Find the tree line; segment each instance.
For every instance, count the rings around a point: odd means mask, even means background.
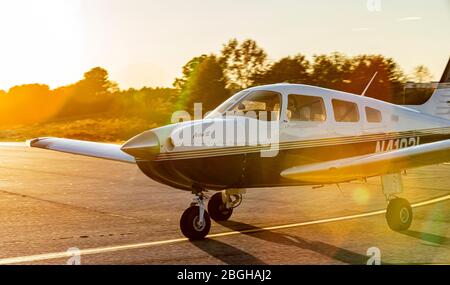
[[[239,42],[235,38],[224,44],[220,53],[197,56],[188,61],[182,68],[182,76],[174,81],[173,88],[146,88],[121,90],[116,83],[111,81],[106,70],[100,67],[96,67],[86,72],[79,82],[51,90],[47,84],[27,84],[13,87],[6,91],[0,90],[0,125],[22,124],[96,117],[108,118],[133,117],[159,125],[168,123],[173,112],[179,110],[192,110],[193,103],[202,102],[204,111],[211,110],[234,93],[242,89],[257,85],[286,82],[314,85],[358,94],[362,92],[374,73],[379,73],[365,95],[393,103],[420,104],[429,97],[431,90],[425,89],[408,93],[405,100],[405,82],[409,79],[393,59],[378,55],[369,55],[347,56],[341,53],[315,55],[309,60],[305,55],[299,54],[285,57],[273,62],[269,61],[267,54],[255,41],[250,39]],[[414,80],[426,82],[430,77],[428,69],[420,65],[414,73]]]
[[[174,85],[180,92],[180,106],[190,110],[195,102],[202,102],[205,110],[210,110],[234,93],[245,88],[264,84],[283,83],[293,83],[313,85],[357,94],[361,94],[376,71],[378,73],[367,91],[366,96],[397,104],[421,104],[427,100],[431,94],[432,90],[425,88],[418,90],[405,90],[405,84],[407,80],[414,80],[418,82],[428,82],[431,78],[429,70],[423,65],[417,67],[412,75],[408,77],[394,59],[379,55],[360,55],[351,57],[337,52],[329,54],[314,55],[310,61],[305,55],[299,54],[282,58],[274,62],[270,62],[266,53],[255,41],[249,39],[242,42],[232,39],[225,45],[219,54],[201,55],[190,60],[183,68],[182,77],[175,80]]]
[[[163,124],[168,121],[179,92],[173,88],[156,88],[144,87],[140,89],[131,88],[126,90],[120,90],[115,82],[110,81],[107,70],[100,67],[95,67],[84,74],[84,78],[73,84],[50,90],[49,86],[44,84],[28,84],[11,87],[8,92],[0,91],[0,125],[8,125],[78,119],[83,118],[103,118],[134,117],[143,119],[148,122]]]

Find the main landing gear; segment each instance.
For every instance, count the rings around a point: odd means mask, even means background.
[[[216,221],[224,221],[229,219],[233,213],[233,209],[239,206],[242,201],[242,195],[246,191],[239,189],[233,189],[231,190],[227,190],[216,193],[211,197],[208,203],[208,212],[205,207],[205,202],[208,198],[203,191],[197,191],[189,208],[185,210],[180,220],[180,227],[183,235],[191,240],[197,240],[205,238],[210,231],[211,223],[211,218]]]
[[[411,206],[409,202],[405,199],[396,197],[394,194],[401,193],[403,189],[402,179],[400,172],[395,174],[391,174],[385,175],[381,177],[382,181],[383,191],[386,197],[388,204],[386,212],[386,220],[388,225],[392,230],[397,231],[407,230],[410,226],[413,218],[413,214]]]
[[[412,209],[409,202],[405,199],[395,197],[395,198],[390,200],[387,207],[386,214],[386,219],[389,226],[392,230],[397,231],[407,230],[410,226],[412,222],[413,214]]]

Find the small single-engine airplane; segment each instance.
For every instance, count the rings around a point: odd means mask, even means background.
[[[137,164],[144,174],[157,181],[178,189],[190,191],[194,194],[193,202],[183,214],[180,221],[181,232],[189,239],[202,239],[209,233],[211,220],[220,221],[229,219],[234,209],[240,205],[246,189],[265,187],[336,184],[380,176],[382,184],[382,189],[387,201],[386,219],[390,228],[395,231],[408,229],[412,221],[413,215],[409,201],[395,196],[403,191],[402,172],[406,169],[442,163],[450,161],[450,60],[439,84],[432,96],[424,105],[400,106],[359,95],[300,84],[276,84],[250,88],[233,95],[202,120],[184,121],[146,131],[134,137],[122,145],[100,143],[58,138],[36,138],[28,141],[28,146]],[[262,135],[269,137],[268,133],[277,140],[260,139]],[[207,190],[220,191],[208,198]],[[210,198],[206,210],[205,200]]]

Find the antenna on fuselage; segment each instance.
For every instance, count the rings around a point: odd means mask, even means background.
[[[365,94],[369,88],[376,76],[377,76],[378,72],[375,72],[371,79],[365,88],[361,95],[361,96],[365,96]]]

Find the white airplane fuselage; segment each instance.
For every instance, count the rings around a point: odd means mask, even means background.
[[[140,169],[150,178],[176,188],[190,191],[194,188],[218,190],[234,188],[246,188],[300,185],[310,185],[310,182],[286,179],[280,176],[281,171],[292,167],[393,150],[449,139],[450,135],[450,120],[421,112],[412,108],[392,104],[371,98],[313,86],[293,84],[276,84],[251,88],[240,93],[225,106],[231,109],[255,94],[269,95],[279,99],[278,103],[272,103],[276,113],[269,123],[278,133],[275,141],[261,141],[261,130],[257,128],[260,118],[237,115],[228,116],[216,111],[202,120],[182,122],[154,129],[143,133],[131,139],[121,149],[134,157]],[[232,129],[233,136],[224,138],[223,143],[211,144],[217,137],[217,133]],[[183,144],[179,143],[180,138],[186,139],[186,134],[190,135],[191,143]],[[201,145],[193,143],[196,138],[202,139]],[[213,125],[221,127],[211,131]]]

